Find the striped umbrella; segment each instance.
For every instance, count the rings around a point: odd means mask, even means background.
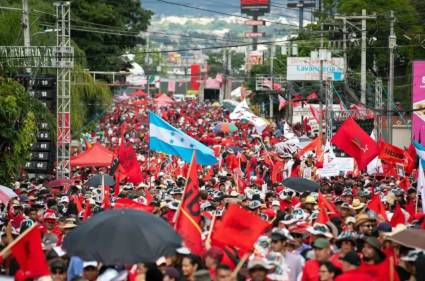
[[[226,133],[231,133],[237,130],[238,129],[235,124],[231,123],[221,122],[217,124],[213,129],[214,132],[217,133],[221,132]]]
[[[17,197],[17,194],[11,189],[5,186],[0,185],[0,202],[1,202],[5,204],[9,202],[11,198],[16,197]]]

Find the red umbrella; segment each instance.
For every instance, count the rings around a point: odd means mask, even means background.
[[[142,90],[138,90],[134,92],[129,95],[129,96],[136,97],[146,97],[149,95]]]
[[[137,100],[132,103],[135,105],[147,105],[148,103],[148,101],[146,100]]]

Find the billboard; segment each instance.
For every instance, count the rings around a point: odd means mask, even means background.
[[[413,61],[413,74],[412,97],[413,108],[412,121],[412,139],[420,141],[423,145],[425,142],[425,61]]]
[[[310,57],[287,57],[287,80],[298,81],[320,81],[320,59],[313,59]],[[344,62],[343,58],[332,58],[323,62],[323,80],[327,80],[329,78],[333,81],[344,81]]]
[[[263,15],[266,13],[270,12],[270,0],[242,0],[240,1],[241,7],[241,12],[250,15]]]

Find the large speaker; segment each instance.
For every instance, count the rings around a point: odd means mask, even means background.
[[[53,130],[48,122],[38,122],[37,125],[38,129],[37,136],[37,142],[31,146],[31,159],[25,164],[25,170],[29,173],[33,174],[38,178],[43,178],[52,172],[55,152],[55,148],[52,131]],[[23,85],[27,90],[29,95],[40,100],[47,110],[56,116],[56,77],[52,75],[44,75],[35,77],[25,74],[19,75],[14,78]]]

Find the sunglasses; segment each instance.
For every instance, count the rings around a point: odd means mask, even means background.
[[[54,274],[64,274],[66,272],[64,268],[62,267],[55,267],[51,268],[51,273]]]
[[[363,227],[372,228],[373,228],[373,225],[371,224],[365,224],[367,225],[363,225]]]

